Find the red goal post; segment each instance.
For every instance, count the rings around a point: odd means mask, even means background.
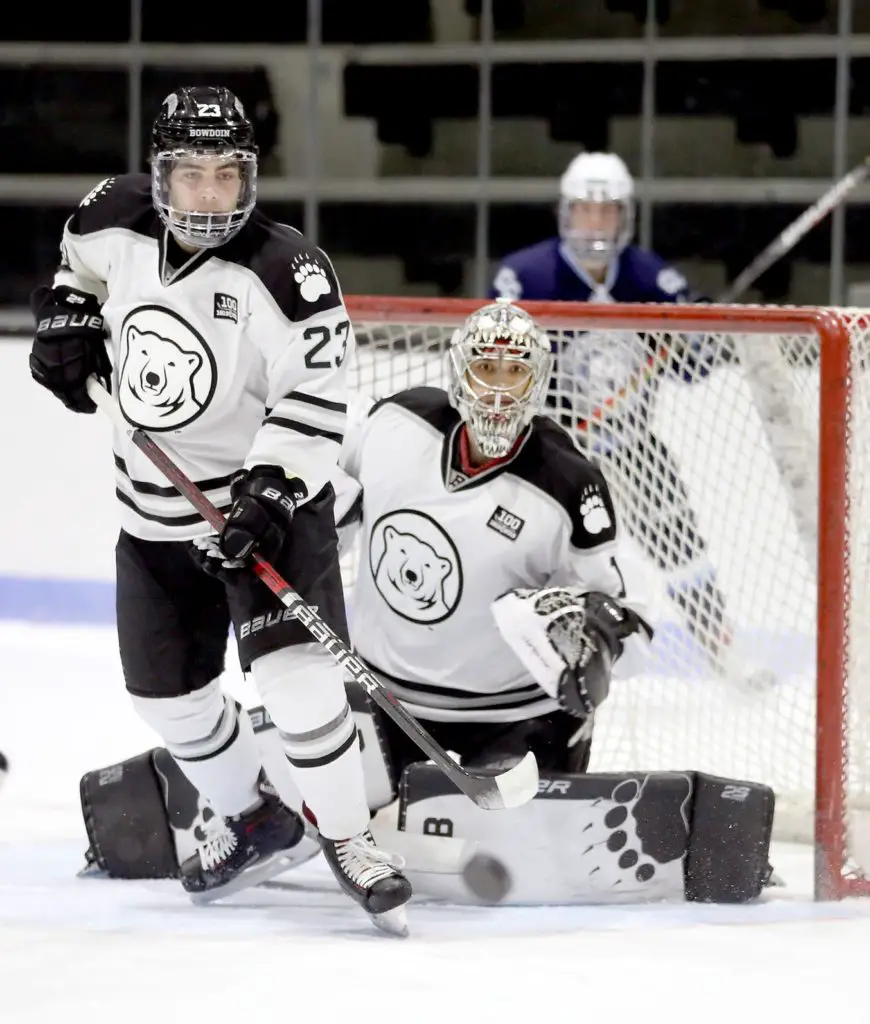
[[[861,631],[869,616],[862,606],[870,555],[865,531],[870,520],[870,423],[867,371],[870,315],[858,310],[707,305],[611,304],[520,302],[553,337],[558,361],[582,345],[593,346],[603,361],[642,348],[649,365],[639,389],[656,390],[656,380],[668,378],[652,400],[649,430],[667,439],[654,446],[622,436],[619,457],[604,466],[621,514],[633,522],[638,537],[650,515],[638,478],[669,493],[674,485],[661,463],[662,453],[687,477],[686,497],[700,521],[688,558],[692,572],[714,574],[735,617],[747,606],[745,661],[712,658],[706,680],[691,644],[707,655],[723,634],[718,624],[714,638],[703,636],[704,613],[688,611],[688,594],[700,585],[679,578],[684,567],[662,568],[669,556],[651,551],[648,533],[637,542],[657,562],[667,606],[685,621],[664,634],[670,649],[660,688],[637,691],[620,706],[620,686],[601,746],[603,757],[635,763],[603,763],[602,769],[698,769],[750,778],[764,770],[781,803],[785,837],[815,841],[815,896],[826,899],[870,892],[860,865],[870,859],[870,819],[864,823],[864,800],[870,809],[870,694],[864,706],[863,688],[870,689]],[[357,365],[351,369],[352,387],[376,398],[421,383],[444,386],[443,355],[452,330],[483,303],[473,300],[349,295],[346,302],[358,339]],[[797,646],[806,651],[808,681],[799,663],[793,677],[777,679],[769,692],[746,695],[741,665],[760,652],[777,668]],[[549,412],[571,429],[571,402],[556,383]],[[708,723],[713,708],[733,711],[739,722],[732,736]],[[716,747],[712,764],[658,760],[705,755]],[[705,367],[699,349],[732,355]],[[687,736],[707,729],[696,751],[681,746]],[[643,722],[640,734],[626,739],[635,710]],[[769,746],[771,762],[761,765],[751,752]],[[762,597],[768,579],[783,575],[781,586]],[[763,563],[767,568],[753,586],[748,581]],[[754,481],[743,494],[745,473]]]

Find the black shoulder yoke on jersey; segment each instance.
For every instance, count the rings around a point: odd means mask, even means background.
[[[458,412],[450,405],[447,392],[440,388],[421,386],[402,391],[377,401],[368,413],[369,417],[373,416],[381,409],[390,405],[396,405],[410,412],[437,430],[445,436],[449,435],[460,419]]]
[[[331,262],[322,250],[311,244],[299,232],[288,226],[276,223],[256,208],[241,231],[222,246],[203,251],[202,258],[175,279],[179,280],[212,257],[247,268],[257,276],[288,320],[298,322],[342,305],[338,283]],[[69,231],[81,236],[112,228],[125,229],[152,239],[162,240],[165,230],[153,205],[150,178],[147,174],[133,174],[104,179],[86,196],[69,221]]]
[[[257,276],[287,319],[295,323],[343,306],[340,288],[331,262],[325,253],[292,227],[275,222],[256,208],[242,231],[227,243],[214,251],[216,257],[245,267]]]
[[[68,222],[69,229],[74,235],[84,236],[112,228],[125,229],[152,238],[159,237],[160,223],[152,202],[150,177],[145,174],[127,174],[105,179],[95,186],[82,201]]]
[[[608,486],[601,471],[576,448],[567,432],[547,417],[535,416],[530,432],[515,455],[491,471],[463,482],[461,489],[482,486],[502,473],[509,473],[524,480],[558,502],[567,512],[572,524],[571,542],[576,548],[587,549],[616,539],[616,516]],[[445,437],[443,457],[449,459],[460,415],[449,403],[447,392],[435,387],[417,387],[380,399],[369,412],[369,418],[391,405],[397,405],[414,414]]]
[[[512,461],[506,465],[506,471],[528,482],[553,498],[567,511],[572,524],[571,544],[576,548],[588,549],[616,539],[616,515],[608,486],[602,472],[575,447],[565,430],[544,416],[536,416],[533,421],[531,435]]]

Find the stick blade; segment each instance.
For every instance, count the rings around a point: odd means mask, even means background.
[[[520,806],[530,801],[537,795],[539,779],[537,760],[530,750],[519,763],[507,771],[496,776],[496,782],[502,798],[502,807],[509,808]]]
[[[506,809],[518,807],[532,800],[537,793],[539,776],[537,762],[534,754],[530,750],[521,761],[506,771],[486,777],[472,775],[468,775],[462,788],[477,806],[486,809]]]

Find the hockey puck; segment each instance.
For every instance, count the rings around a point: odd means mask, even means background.
[[[512,882],[509,872],[500,861],[488,854],[476,853],[462,869],[462,878],[469,891],[482,902],[493,904],[501,902],[511,892]]]

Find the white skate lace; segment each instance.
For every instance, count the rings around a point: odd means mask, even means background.
[[[366,889],[378,881],[392,876],[394,872],[403,869],[405,862],[403,857],[392,854],[377,847],[369,833],[364,833],[346,840],[338,841],[334,844],[339,865],[343,873],[361,888]]]
[[[236,833],[225,827],[223,830],[207,838],[198,849],[200,861],[202,868],[207,871],[212,869],[225,860],[234,852],[238,844]]]

